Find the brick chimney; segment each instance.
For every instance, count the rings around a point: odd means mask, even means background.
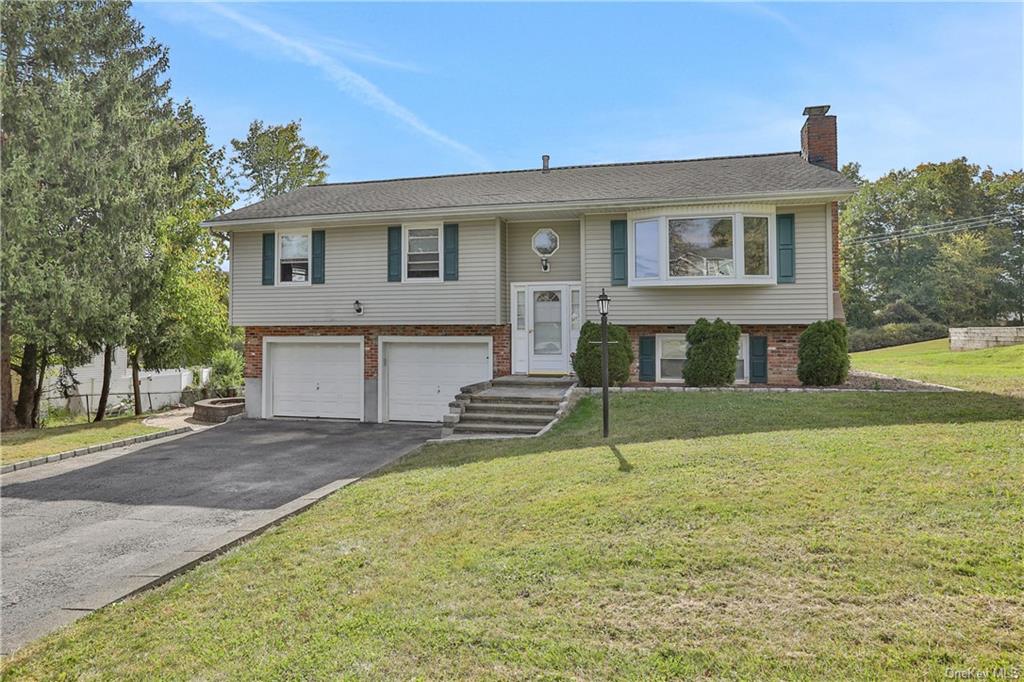
[[[827,114],[830,108],[829,104],[819,106],[807,106],[802,113],[807,117],[801,130],[801,151],[803,158],[814,164],[826,167],[838,171],[837,134],[836,116]]]

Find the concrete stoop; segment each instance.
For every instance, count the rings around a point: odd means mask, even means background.
[[[532,436],[542,432],[565,413],[575,381],[569,377],[547,377],[508,376],[463,387],[460,393],[450,404],[451,411],[444,419],[444,435],[458,437],[499,437]]]

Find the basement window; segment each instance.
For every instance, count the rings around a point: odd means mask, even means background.
[[[687,343],[685,334],[658,334],[656,338],[656,381],[666,383],[684,383],[683,372],[686,362]],[[741,334],[736,361],[735,383],[742,384],[749,383],[749,338],[748,334]]]

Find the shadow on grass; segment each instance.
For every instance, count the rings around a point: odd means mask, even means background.
[[[619,465],[618,470],[626,473],[631,472],[633,469],[632,465],[626,460],[619,449],[616,445],[610,445],[609,447],[611,451],[617,459]]]
[[[986,393],[931,393],[917,392],[895,393],[856,392],[813,393],[749,393],[731,392],[667,393],[652,392],[614,395],[611,406],[611,436],[602,439],[600,405],[596,398],[584,398],[573,413],[542,437],[525,439],[456,441],[435,445],[404,459],[377,475],[418,468],[456,466],[497,458],[609,445],[618,459],[620,472],[632,469],[615,446],[622,444],[796,430],[816,430],[923,424],[959,424],[1024,419],[1024,400]]]

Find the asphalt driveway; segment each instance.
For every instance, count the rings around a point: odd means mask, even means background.
[[[99,453],[3,475],[0,493],[0,549],[2,553],[2,651],[7,654],[37,637],[92,610],[172,567],[191,551],[199,558],[242,528],[257,527],[290,508],[338,486],[341,480],[357,478],[394,460],[430,438],[440,436],[439,426],[272,420],[243,420],[121,454]]]

